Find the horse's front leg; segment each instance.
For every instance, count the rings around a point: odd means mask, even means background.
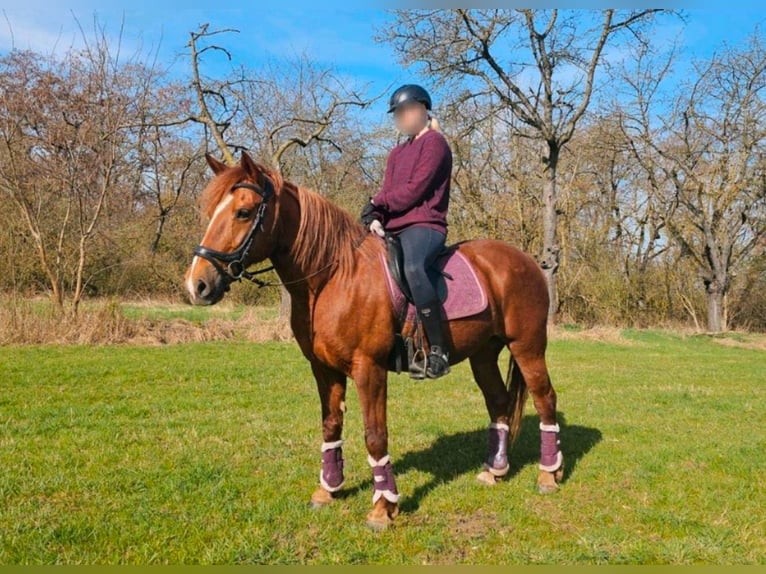
[[[331,503],[333,499],[333,493],[338,492],[342,487],[344,482],[342,444],[342,433],[345,408],[346,375],[312,360],[312,368],[316,381],[321,403],[322,425],[321,466],[319,478],[320,485],[313,493],[311,499],[312,506],[318,507]]]
[[[369,358],[356,361],[353,376],[356,383],[363,414],[366,446],[368,451],[368,462],[372,468],[373,482],[373,509],[367,516],[367,524],[376,529],[386,528],[399,513],[398,501],[399,497],[388,449],[387,418],[386,410],[387,394],[387,369]]]

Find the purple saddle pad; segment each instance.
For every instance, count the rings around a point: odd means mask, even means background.
[[[439,279],[444,282],[447,289],[438,289],[447,320],[469,317],[480,313],[486,309],[488,304],[487,295],[472,266],[466,258],[457,250],[451,249],[436,260],[434,267],[450,276]],[[395,314],[399,317],[403,316],[404,306],[407,305],[406,321],[413,321],[415,314],[415,308],[413,304],[409,303],[393,278],[388,267],[385,253],[381,253],[380,258],[386,279],[389,293]]]

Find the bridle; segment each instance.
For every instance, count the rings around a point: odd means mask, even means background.
[[[232,191],[241,188],[248,189],[258,194],[262,199],[247,235],[235,250],[227,253],[208,248],[200,244],[194,248],[193,253],[211,263],[218,273],[229,283],[245,278],[261,286],[265,286],[269,284],[258,279],[256,275],[269,272],[274,266],[252,272],[248,271],[245,266],[245,260],[252,245],[258,231],[262,229],[267,206],[274,195],[274,188],[268,178],[264,178],[263,188],[244,182],[237,183],[232,187]],[[221,266],[221,262],[225,263],[226,267]]]
[[[251,190],[261,196],[262,200],[259,206],[250,229],[247,235],[236,250],[227,253],[208,248],[200,244],[194,248],[193,253],[211,263],[218,273],[223,277],[227,284],[226,289],[230,283],[246,279],[262,287],[286,286],[303,282],[322,273],[336,264],[337,260],[331,262],[310,274],[294,280],[285,282],[266,282],[256,276],[274,270],[274,265],[254,271],[247,271],[244,262],[253,243],[257,232],[262,229],[267,206],[274,195],[274,188],[268,178],[264,178],[265,182],[262,189],[255,185],[244,182],[238,183],[232,186],[231,190],[242,188]],[[365,238],[363,235],[360,240],[354,246],[354,251],[361,245]],[[221,266],[221,262],[226,263],[226,267]]]

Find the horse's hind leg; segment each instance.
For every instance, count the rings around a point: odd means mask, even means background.
[[[520,341],[513,341],[509,346],[517,366],[520,370],[519,376],[523,377],[523,381],[532,397],[535,407],[540,419],[541,448],[540,471],[538,478],[538,488],[541,493],[549,493],[558,489],[558,483],[563,479],[563,457],[559,447],[559,427],[557,423],[556,410],[557,397],[549,376],[545,359],[545,345],[537,343],[532,345],[527,345]]]
[[[328,504],[333,501],[333,494],[341,489],[344,483],[342,445],[342,433],[345,408],[346,376],[315,361],[312,361],[312,368],[316,381],[321,403],[322,427],[323,441],[321,447],[322,464],[319,476],[320,485],[311,496],[311,503],[315,508]]]
[[[499,353],[503,346],[501,342],[492,340],[469,359],[471,368],[475,379],[483,394],[490,419],[490,423],[488,431],[488,454],[484,464],[484,470],[476,477],[480,482],[492,485],[500,478],[507,474],[509,467],[507,455],[509,432],[509,410],[511,398],[503,380],[497,361]]]

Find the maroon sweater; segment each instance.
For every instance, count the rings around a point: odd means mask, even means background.
[[[382,188],[372,199],[372,203],[382,209],[376,210],[386,230],[394,233],[412,225],[420,225],[432,228],[446,233],[447,227],[446,217],[448,208],[452,163],[452,154],[444,137],[439,131],[429,130],[417,139],[408,140],[394,148],[389,154]]]

